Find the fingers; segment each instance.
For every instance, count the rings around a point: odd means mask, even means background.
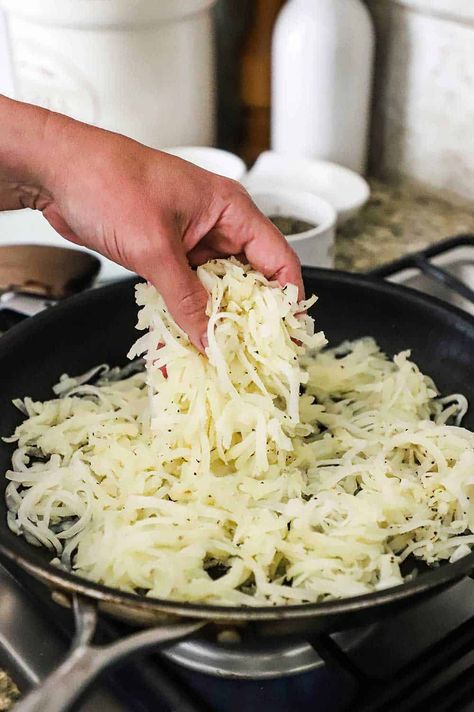
[[[205,239],[199,243],[187,254],[187,259],[192,266],[199,266],[204,264],[210,260],[223,257],[225,256],[225,254],[206,244],[205,243]]]
[[[282,287],[289,283],[294,284],[298,287],[298,296],[301,301],[305,295],[300,263],[296,254],[288,244],[282,235],[283,243],[270,232],[266,233],[265,229],[261,230],[260,236],[249,241],[245,248],[245,254],[250,264],[270,280],[277,280]]]
[[[268,219],[255,208],[255,213],[249,218],[248,238],[245,245],[245,254],[250,264],[269,279],[275,279],[283,286],[288,283],[295,284],[298,288],[299,298],[304,300],[304,288],[299,259],[284,236],[280,232]]]
[[[182,251],[164,256],[161,264],[151,272],[149,280],[161,294],[172,316],[179,326],[185,331],[196,348],[202,352],[207,346],[207,327],[208,319],[205,313],[208,298],[208,294],[191,268]]]
[[[59,213],[54,204],[48,206],[42,211],[43,215],[56,232],[57,232],[64,238],[76,244],[83,244],[82,242]]]
[[[225,249],[219,249],[217,245],[218,241],[218,238],[213,239],[213,234],[212,232],[207,235],[192,249],[187,254],[187,258],[190,264],[195,267],[202,265],[211,260],[216,259],[229,257],[229,255],[233,255],[238,260],[244,264],[248,262],[246,255],[242,252],[230,252],[224,248]]]
[[[226,209],[220,217],[218,223],[208,236],[213,239],[208,244],[223,254],[237,254],[244,252],[247,260],[253,267],[269,279],[275,279],[283,286],[288,283],[295,284],[298,288],[300,300],[304,298],[304,289],[299,259],[286,239],[267,217],[262,214],[255,205],[248,194],[240,187],[238,193],[233,195]]]

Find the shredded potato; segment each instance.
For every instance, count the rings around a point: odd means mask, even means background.
[[[233,260],[215,260],[197,271],[209,294],[209,346],[206,357],[198,353],[171,318],[159,294],[150,285],[138,285],[139,328],[146,330],[129,355],[145,355],[146,368],[135,363],[121,371],[101,366],[76,379],[65,375],[55,389],[56,399],[39,403],[27,398],[15,402],[26,418],[7,441],[16,443],[6,492],[9,528],[32,543],[50,548],[55,563],[86,578],[118,588],[160,598],[228,605],[270,605],[313,602],[365,593],[403,583],[400,565],[410,554],[430,564],[464,557],[474,544],[474,435],[459,425],[468,406],[462,394],[441,398],[432,380],[420,372],[407,351],[388,359],[371,337],[322,351],[326,339],[303,312],[315,299],[299,305],[295,287],[281,288]]]

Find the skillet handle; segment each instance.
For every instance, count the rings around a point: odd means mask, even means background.
[[[73,603],[76,626],[76,633],[70,651],[62,663],[36,688],[15,706],[15,712],[67,712],[71,706],[101,672],[110,666],[134,652],[189,636],[204,626],[206,621],[191,621],[173,625],[161,626],[143,630],[104,646],[94,646],[92,642],[97,623],[97,606],[74,595]]]

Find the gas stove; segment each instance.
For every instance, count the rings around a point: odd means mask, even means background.
[[[126,662],[117,670],[102,677],[79,708],[83,712],[124,712],[235,712],[271,709],[275,712],[309,711],[334,712],[415,712],[474,711],[474,580],[465,579],[426,602],[415,604],[407,611],[388,617],[379,624],[311,641],[289,639],[275,643],[241,640],[237,630],[226,631],[225,640],[218,645],[202,639],[182,642]],[[73,632],[71,612],[55,604],[46,588],[9,564],[0,567],[0,666],[9,672],[22,691],[41,681],[65,653]],[[375,274],[429,293],[474,313],[474,236],[459,236],[375,270]],[[104,618],[99,627],[97,642],[107,642],[127,633],[126,626]]]

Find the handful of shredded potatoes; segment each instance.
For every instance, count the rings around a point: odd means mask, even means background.
[[[173,600],[249,606],[300,603],[357,595],[403,583],[400,564],[411,554],[430,564],[466,556],[474,542],[474,434],[459,426],[468,406],[462,394],[441,398],[433,382],[410,361],[408,351],[389,359],[370,337],[323,351],[325,340],[304,312],[316,299],[298,304],[296,288],[282,288],[234,260],[216,260],[198,269],[198,275],[209,293],[208,357],[201,355],[171,318],[159,294],[150,285],[138,284],[139,328],[147,331],[130,351],[131,358],[144,354],[146,368],[136,362],[121,370],[100,366],[78,378],[64,376],[55,388],[57,399],[37,403],[28,398],[15,403],[26,416],[8,441],[17,443],[6,493],[9,528],[32,543],[50,548],[55,563],[84,577],[120,589]]]

